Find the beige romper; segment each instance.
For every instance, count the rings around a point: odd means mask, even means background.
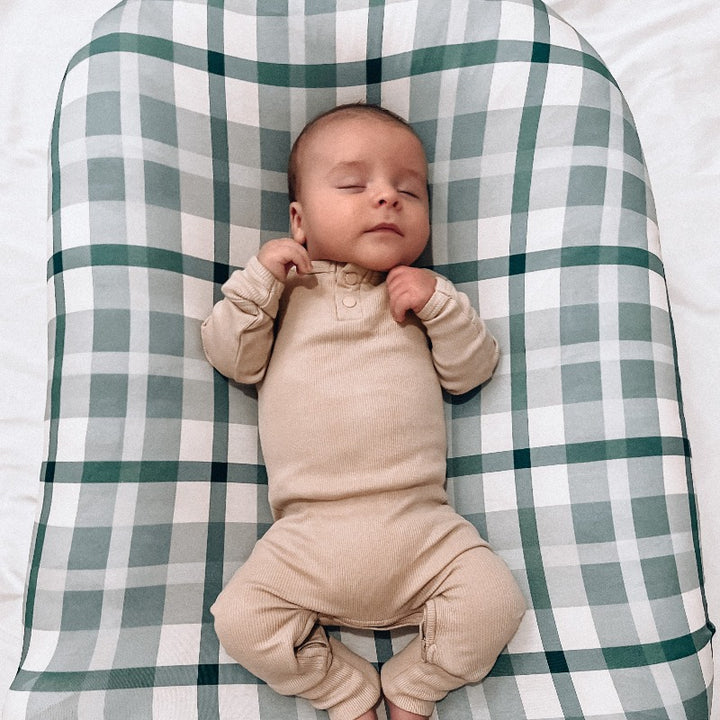
[[[244,271],[236,271],[223,287],[224,296],[203,325],[203,343],[209,362],[228,378],[258,385],[260,438],[269,481],[269,498],[275,521],[213,605],[216,629],[224,648],[238,662],[282,694],[303,696],[338,720],[353,720],[375,705],[380,696],[380,678],[373,666],[324,633],[323,624],[379,629],[419,624],[420,635],[382,667],[382,693],[399,707],[421,715],[431,715],[435,703],[450,690],[485,676],[518,626],[526,605],[509,571],[472,526],[448,505],[445,489],[446,435],[441,385],[453,394],[468,391],[490,377],[498,360],[497,344],[464,295],[438,275],[435,292],[422,311],[400,324],[391,318],[384,275],[353,265],[315,260],[313,273],[300,277],[293,270],[283,285],[253,257]]]

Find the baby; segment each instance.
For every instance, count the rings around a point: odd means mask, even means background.
[[[466,297],[441,275],[411,266],[424,250],[430,234],[426,157],[421,143],[406,121],[378,106],[345,104],[311,121],[295,142],[289,164],[291,238],[272,240],[222,287],[224,296],[202,326],[203,343],[208,359],[222,374],[240,383],[258,383],[260,441],[268,474],[269,498],[275,522],[219,596],[212,609],[219,639],[233,658],[281,694],[302,696],[335,720],[374,720],[382,692],[392,720],[424,720],[450,690],[485,677],[518,627],[526,604],[510,572],[472,525],[451,509],[445,493],[446,437],[442,392],[465,393],[490,378],[499,357],[496,343]],[[383,665],[381,673],[323,629],[325,625],[382,630],[419,625],[418,636]]]

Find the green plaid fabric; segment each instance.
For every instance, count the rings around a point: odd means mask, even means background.
[[[50,323],[49,448],[43,471],[44,492],[29,573],[23,660],[9,697],[6,719],[303,720],[326,717],[298,699],[279,697],[224,655],[213,630],[209,606],[271,521],[256,433],[256,402],[252,390],[227,384],[203,359],[199,328],[232,268],[243,265],[264,239],[287,233],[285,165],[292,138],[311,116],[341,101],[379,101],[410,119],[427,146],[431,168],[434,233],[426,260],[472,296],[504,352],[496,376],[482,391],[447,400],[449,496],[511,566],[532,608],[486,682],[454,692],[436,708],[439,720],[644,720],[707,719],[712,669],[693,497],[671,326],[651,195],[633,120],[614,81],[590,46],[537,0],[125,0],[96,24],[92,40],[72,58],[59,98],[51,148],[54,247],[48,270],[55,303]],[[381,664],[409,633],[362,633],[336,629],[350,646]]]

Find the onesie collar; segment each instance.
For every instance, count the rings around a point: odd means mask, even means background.
[[[333,273],[338,281],[342,284],[353,284],[354,282],[367,283],[374,285],[378,285],[385,280],[387,274],[383,272],[368,269],[354,263],[339,263],[334,261],[324,260],[313,260],[312,263],[313,268],[310,274],[318,274]]]

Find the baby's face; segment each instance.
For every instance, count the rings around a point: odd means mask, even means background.
[[[409,265],[422,253],[430,233],[426,158],[420,141],[403,125],[367,114],[331,117],[307,137],[299,157],[300,165],[298,199],[290,208],[293,237],[306,244],[311,259],[352,262],[371,270],[386,271],[397,265]]]

